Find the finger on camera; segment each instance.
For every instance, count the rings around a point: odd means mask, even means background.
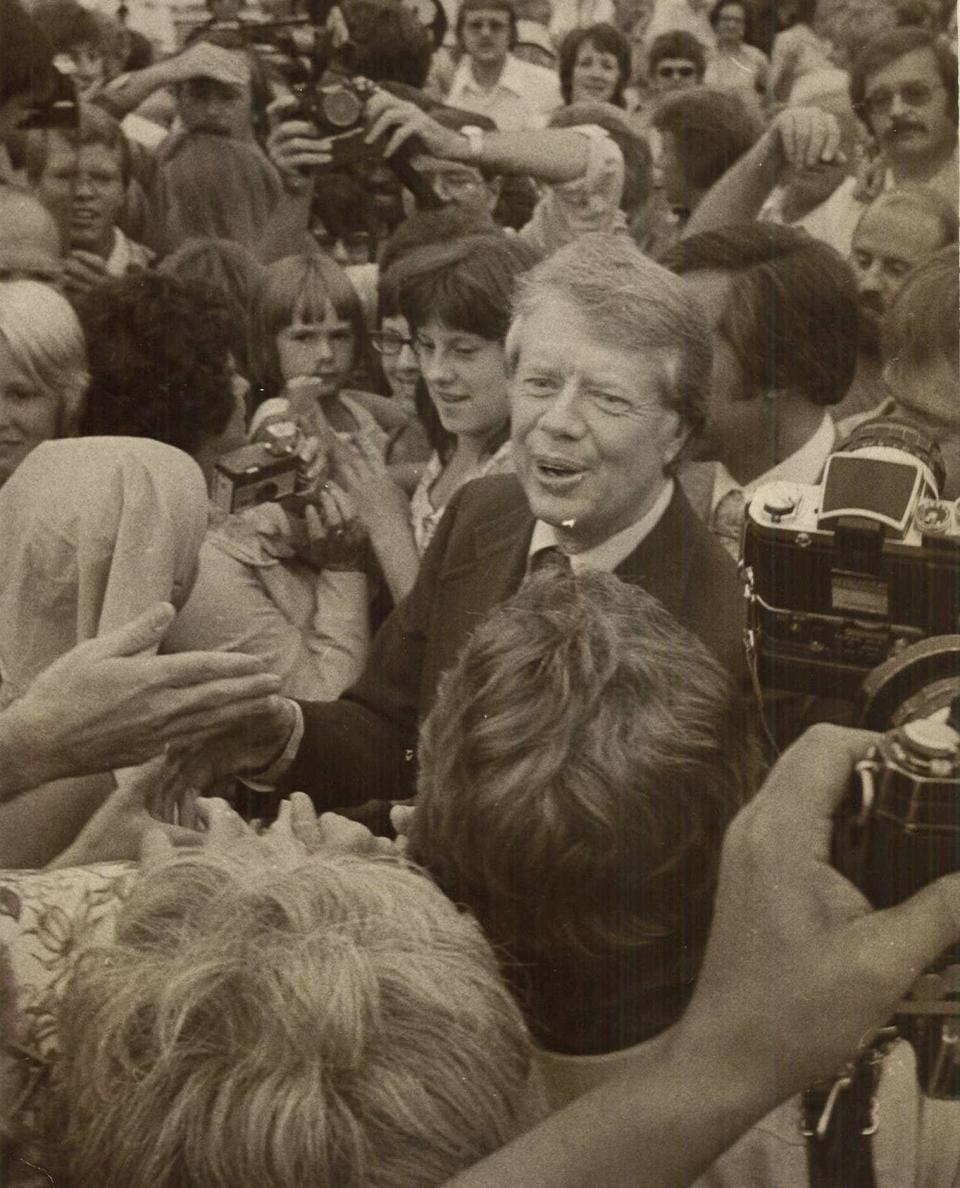
[[[326,485],[319,492],[319,506],[321,515],[328,532],[342,530],[345,526],[339,505],[332,493],[332,484]]]
[[[398,127],[388,141],[383,150],[383,156],[388,157],[396,155],[401,148],[417,133],[416,127],[409,125]]]
[[[312,502],[307,504],[304,515],[308,539],[312,543],[318,543],[326,540],[327,529],[322,517],[316,505]],[[323,492],[317,491],[318,500]]]

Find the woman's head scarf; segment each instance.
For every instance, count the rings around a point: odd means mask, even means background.
[[[201,469],[187,454],[164,444],[144,438],[93,437],[45,442],[32,451],[0,491],[0,705],[8,704],[22,693],[42,670],[77,644],[120,627],[162,599],[182,606],[196,577],[198,552],[207,528],[207,492]]]

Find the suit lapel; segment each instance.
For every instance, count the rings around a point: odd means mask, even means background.
[[[424,689],[433,689],[440,674],[453,663],[462,644],[486,614],[493,608],[503,603],[519,588],[525,573],[528,549],[534,522],[525,499],[494,518],[475,525],[464,547],[458,548],[440,574],[433,612],[433,627],[424,676]]]
[[[655,597],[676,616],[683,605],[692,558],[692,538],[688,528],[692,514],[678,484],[672,499],[660,520],[651,532],[615,571],[623,580],[638,585]]]

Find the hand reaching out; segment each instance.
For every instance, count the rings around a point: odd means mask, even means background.
[[[171,845],[193,844],[197,838],[193,829],[195,792],[177,756],[166,754],[146,764],[138,770],[119,773],[117,788],[89,820],[71,845],[49,865],[53,869],[104,861],[135,860],[139,855],[144,834],[150,829],[161,828]]]
[[[160,603],[121,628],[77,646],[36,677],[25,693],[0,715],[0,751],[9,761],[0,763],[0,792],[12,792],[64,776],[90,774],[138,764],[158,754],[166,744],[187,744],[213,729],[222,730],[256,710],[279,688],[279,678],[264,672],[259,659],[231,653],[188,653],[160,656],[152,654],[175,617],[172,605]]]
[[[361,437],[352,445],[338,441],[333,451],[333,472],[355,512],[366,528],[372,540],[401,531],[409,531],[409,499],[401,487],[393,480],[381,455]]]

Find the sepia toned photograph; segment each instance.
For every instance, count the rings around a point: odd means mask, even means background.
[[[957,6],[953,0],[0,0],[0,1188],[960,1188],[960,350]]]

